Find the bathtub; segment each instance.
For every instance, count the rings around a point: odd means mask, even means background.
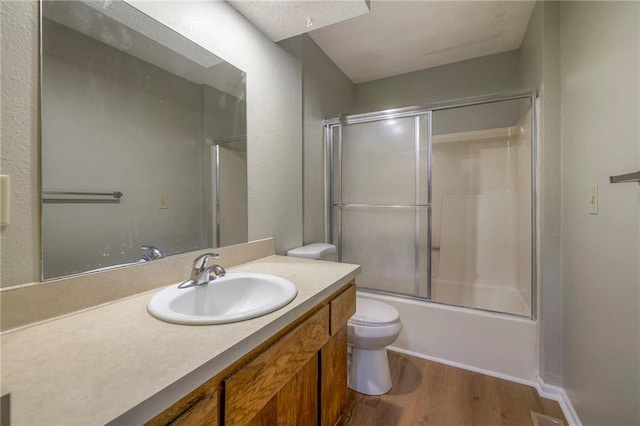
[[[452,305],[475,308],[490,311],[507,313],[527,317],[531,317],[531,308],[521,293],[517,288],[504,286],[499,287],[468,284],[443,280],[435,278],[432,281],[432,299],[435,301]]]
[[[369,292],[359,290],[357,296],[383,301],[398,309],[403,327],[401,334],[389,349],[418,357],[520,383],[531,384],[538,379],[537,321],[531,319],[464,308]]]

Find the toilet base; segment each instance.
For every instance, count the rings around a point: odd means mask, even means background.
[[[379,395],[387,393],[391,389],[392,384],[386,348],[378,349],[361,349],[351,346],[351,353],[348,382],[348,387],[357,392],[368,395]]]

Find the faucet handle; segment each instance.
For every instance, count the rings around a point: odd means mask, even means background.
[[[210,258],[216,260],[220,255],[216,253],[206,253],[199,256],[194,260],[191,273],[191,279],[194,280],[198,279],[199,277],[204,271]]]
[[[150,253],[146,254],[143,258],[143,259],[148,260],[153,260],[158,259],[166,257],[165,256],[164,252],[157,247],[152,245],[142,245],[141,248],[143,250],[149,250]]]

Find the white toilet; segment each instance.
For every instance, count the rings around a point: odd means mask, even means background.
[[[392,384],[387,356],[386,347],[396,340],[402,328],[398,311],[391,305],[375,300],[356,296],[356,312],[348,322],[347,326],[350,351],[350,361],[348,386],[357,392],[369,395],[378,395],[386,393],[391,389]],[[334,245],[321,243],[315,243],[287,251],[288,256],[319,260],[334,261],[336,249]]]
[[[351,356],[349,372],[349,387],[357,392],[369,395],[380,395],[388,392],[391,388],[392,384],[386,348],[396,340],[400,333],[402,326],[397,309],[388,304],[376,300],[356,296],[356,312],[348,322],[347,328],[348,332],[348,341],[351,351]]]

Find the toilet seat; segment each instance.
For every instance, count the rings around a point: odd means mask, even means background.
[[[372,327],[385,326],[399,322],[399,314],[398,310],[389,304],[366,298],[356,297],[356,313],[350,318],[349,323],[356,325],[360,325]]]

